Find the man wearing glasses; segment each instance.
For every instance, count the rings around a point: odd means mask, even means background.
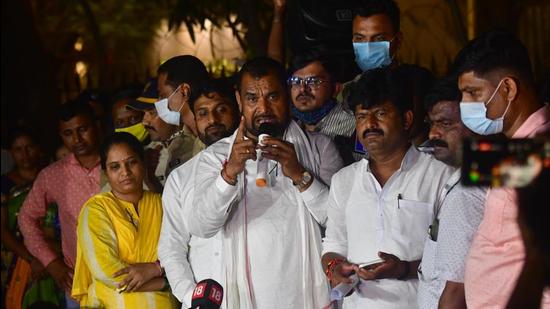
[[[327,135],[338,144],[343,159],[348,163],[355,161],[351,155],[351,137],[355,131],[355,119],[352,112],[343,108],[335,99],[336,94],[340,91],[341,84],[335,80],[335,68],[326,55],[322,50],[313,50],[294,57],[289,70],[291,75],[288,81],[292,103],[292,116],[303,128],[310,132],[318,132]]]

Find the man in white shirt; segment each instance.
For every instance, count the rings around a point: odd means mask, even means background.
[[[386,67],[365,72],[351,90],[349,102],[355,112],[357,136],[369,154],[369,159],[363,159],[343,169],[334,175],[330,191],[326,237],[323,243],[323,256],[322,263],[333,286],[341,282],[351,283],[349,277],[354,271],[360,278],[359,285],[351,296],[344,298],[343,308],[417,308],[417,285],[416,272],[422,253],[426,232],[430,222],[434,204],[446,181],[455,170],[419,151],[409,142],[408,133],[413,123],[412,97],[402,85],[403,75]],[[359,265],[379,258],[384,260],[360,269]]]
[[[163,192],[163,219],[158,248],[158,254],[161,265],[165,272],[173,293],[183,305],[184,309],[191,307],[191,296],[197,282],[210,278],[219,282],[222,281],[221,273],[222,257],[221,238],[218,232],[215,237],[207,239],[191,235],[188,231],[183,220],[182,209],[184,204],[193,202],[193,186],[187,186],[192,172],[193,162],[197,158],[196,156],[170,173]],[[235,130],[239,122],[240,114],[232,89],[219,80],[212,80],[201,86],[190,100],[190,109],[194,113],[198,136],[203,143],[208,146],[223,138],[231,135]]]
[[[461,145],[464,138],[472,135],[471,131],[467,129],[461,121],[459,105],[461,95],[455,80],[449,80],[440,81],[426,97],[425,102],[430,124],[430,143],[434,148],[434,157],[444,163],[457,169],[448,181],[436,203],[432,222],[428,231],[421,264],[418,271],[419,275],[418,304],[420,308],[466,308],[464,289],[464,277],[466,260],[473,236],[482,220],[486,190],[479,187],[465,187],[460,184]]]
[[[327,136],[303,131],[291,118],[284,69],[277,61],[267,58],[257,58],[245,63],[239,74],[237,97],[242,114],[239,129],[230,137],[219,141],[202,152],[197,159],[191,183],[194,187],[194,201],[184,205],[184,221],[191,234],[203,237],[210,237],[221,231],[223,246],[224,303],[227,308],[320,308],[328,304],[328,286],[319,261],[321,253],[321,241],[320,226],[326,222],[326,207],[330,178],[343,164],[337,150]],[[268,161],[267,176],[267,186],[261,187],[256,184],[257,168],[257,148]],[[257,144],[260,124],[269,123],[275,130],[271,137],[262,139],[263,147]]]

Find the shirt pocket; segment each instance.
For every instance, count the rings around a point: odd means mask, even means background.
[[[398,233],[404,242],[419,243],[423,243],[427,236],[427,232],[430,222],[432,210],[432,205],[428,203],[410,200],[400,199],[398,203],[397,215],[398,219],[395,226]]]

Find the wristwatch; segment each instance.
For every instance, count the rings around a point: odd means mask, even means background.
[[[298,189],[301,190],[304,188],[312,181],[313,177],[308,171],[304,171],[302,174],[302,178],[298,183],[294,183],[293,181],[293,185]]]

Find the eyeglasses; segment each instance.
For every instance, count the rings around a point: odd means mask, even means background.
[[[329,82],[326,80],[322,80],[321,78],[314,76],[303,78],[295,76],[291,76],[287,81],[288,85],[291,87],[300,87],[304,85],[308,87],[315,88],[319,87],[323,82]]]

